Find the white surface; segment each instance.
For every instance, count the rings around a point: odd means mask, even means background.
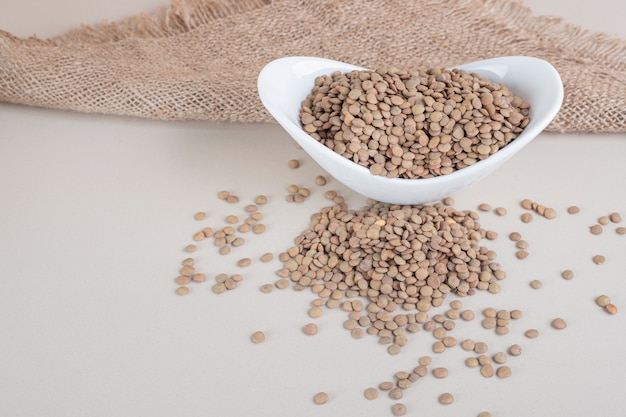
[[[299,109],[318,76],[363,69],[349,64],[316,57],[284,57],[268,63],[260,72],[258,80],[259,95],[265,107],[276,120],[315,161],[338,181],[360,194],[378,201],[395,204],[421,204],[432,203],[465,188],[488,175],[521,150],[546,128],[559,111],[563,98],[563,88],[561,79],[553,66],[547,62],[533,57],[518,56],[514,57],[500,57],[459,65],[458,68],[508,86],[530,104],[530,122],[515,140],[492,156],[473,165],[447,175],[426,179],[389,178],[371,175],[368,169],[340,155],[313,138],[301,128]]]
[[[341,415],[390,416],[391,400],[384,395],[371,403],[361,397],[364,388],[391,378],[394,371],[412,369],[420,355],[428,354],[433,339],[423,331],[413,337],[401,355],[392,357],[371,337],[353,341],[341,325],[346,316],[340,311],[327,312],[318,322],[321,331],[316,337],[304,337],[299,328],[310,320],[306,314],[312,294],[288,290],[262,294],[257,287],[274,280],[278,261],[263,265],[257,260],[262,252],[285,250],[313,212],[327,203],[321,196],[325,189],[339,189],[355,208],[364,200],[332,181],[323,189],[313,185],[313,177],[322,172],[278,126],[205,123],[167,123],[55,111],[0,104],[0,283],[0,416],[337,416]],[[453,333],[459,340],[470,337],[487,341],[493,353],[517,342],[523,346],[523,356],[508,359],[514,374],[509,380],[483,379],[461,362],[468,355],[458,347],[435,357],[434,365],[448,366],[451,375],[443,380],[426,377],[404,393],[410,416],[474,416],[487,409],[496,417],[623,416],[626,400],[620,392],[626,381],[626,362],[622,360],[626,330],[626,237],[614,234],[614,224],[601,235],[593,237],[587,229],[599,216],[618,210],[626,219],[625,169],[626,135],[542,135],[491,176],[455,196],[457,209],[474,209],[480,201],[509,208],[508,216],[481,215],[481,224],[500,233],[499,240],[483,243],[498,252],[498,259],[508,274],[500,295],[479,294],[462,301],[477,312],[487,306],[524,310],[524,318],[511,324],[509,336],[497,336],[480,328],[478,321],[459,324]],[[198,267],[212,279],[218,272],[237,273],[236,260],[247,255],[255,259],[239,289],[216,297],[209,282],[193,286],[189,296],[175,296],[174,280],[192,234],[203,225],[220,226],[226,214],[241,214],[243,205],[262,192],[271,198],[263,211],[268,230],[263,236],[249,236],[247,244],[223,258],[211,244],[202,246],[196,256]],[[0,28],[42,33],[96,19],[98,13],[74,16],[70,10],[80,2],[67,0],[63,2],[0,4]],[[619,22],[624,13],[622,3],[559,2],[562,11],[579,20],[602,21],[626,35]],[[552,222],[538,217],[526,226],[519,221],[521,198],[529,198],[555,208],[559,214]],[[283,200],[290,182],[310,186],[314,195],[301,206]],[[518,261],[507,233],[519,230],[530,244],[530,258]],[[622,311],[614,317],[603,313],[592,301],[601,292],[610,295]],[[242,203],[234,207],[217,200],[216,191],[228,189],[242,197]],[[313,406],[311,396],[322,389],[331,395],[328,405]],[[455,394],[455,404],[441,407],[435,399],[443,391]],[[569,327],[559,333],[548,326],[555,316],[565,317]],[[264,329],[268,341],[257,346],[249,342],[251,332]],[[532,326],[542,332],[537,340],[527,340],[520,334]],[[201,224],[192,219],[194,212],[207,209],[209,218]],[[297,172],[286,167],[290,158],[300,158],[304,164]],[[558,274],[566,267],[575,271],[575,279],[565,282]],[[594,265],[589,259],[598,252],[608,257],[604,265]],[[541,279],[545,286],[536,292],[527,286],[531,279]],[[564,209],[574,203],[582,208],[580,215],[567,215]],[[28,16],[34,8],[47,18],[39,21]],[[110,11],[131,7],[120,1]]]

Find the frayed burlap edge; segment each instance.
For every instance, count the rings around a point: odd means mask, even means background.
[[[273,122],[256,96],[252,97],[249,90],[256,90],[256,75],[266,62],[282,55],[270,56],[256,62],[249,62],[250,67],[241,82],[224,83],[219,86],[224,94],[212,97],[214,102],[195,99],[197,106],[187,96],[185,109],[166,110],[142,106],[140,101],[121,109],[114,101],[119,95],[113,94],[107,99],[89,103],[73,100],[54,99],[55,82],[65,84],[72,81],[61,74],[54,74],[47,80],[42,76],[35,82],[40,92],[30,86],[19,85],[30,78],[28,74],[29,66],[20,61],[23,54],[37,63],[39,51],[44,58],[38,64],[46,66],[48,60],[76,59],[76,50],[85,51],[94,48],[104,51],[134,46],[148,42],[158,45],[159,39],[193,36],[195,32],[208,29],[227,20],[235,23],[245,21],[247,17],[260,13],[285,11],[280,6],[300,7],[325,12],[329,9],[342,7],[344,3],[329,1],[293,1],[245,0],[232,1],[174,0],[170,6],[161,8],[150,14],[135,16],[122,21],[92,26],[83,26],[51,39],[28,38],[22,39],[0,31],[0,49],[17,50],[22,53],[5,58],[0,53],[0,100],[29,105],[169,120],[207,119],[246,122]],[[530,35],[533,39],[516,39],[518,43],[533,42],[538,46],[535,54],[527,53],[550,61],[560,72],[564,82],[565,96],[562,110],[547,130],[557,131],[606,132],[626,132],[626,89],[625,85],[626,41],[601,33],[596,33],[575,25],[564,23],[561,18],[534,15],[521,1],[495,0],[454,0],[446,6],[451,18],[455,13],[464,14],[458,19],[467,20],[466,11],[480,9],[489,16],[472,16],[488,23]],[[322,47],[319,54],[330,58],[351,57],[355,64],[376,66],[388,64],[361,57],[349,51],[333,51],[329,45],[326,50]],[[208,91],[216,79],[199,80],[207,83],[203,88]],[[247,102],[248,108],[228,108]],[[450,62],[440,62],[451,65],[461,63],[450,58]],[[91,64],[88,60],[79,63],[87,68]],[[240,91],[247,91],[246,96],[238,97]],[[97,69],[101,73],[107,68],[101,67]],[[109,88],[117,88],[111,82]]]

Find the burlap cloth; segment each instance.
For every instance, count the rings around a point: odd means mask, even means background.
[[[256,79],[261,68],[272,59],[290,55],[311,55],[339,60],[370,68],[392,65],[407,68],[447,67],[485,58],[507,55],[529,55],[547,60],[557,68],[564,82],[565,97],[562,109],[548,129],[553,131],[626,132],[626,41],[565,23],[557,18],[536,16],[519,1],[494,0],[176,0],[172,4],[153,13],[95,27],[81,27],[53,39],[19,38],[0,30],[0,100],[36,106],[167,120],[186,120],[197,119],[248,122],[268,122],[273,120],[261,104],[256,91]]]

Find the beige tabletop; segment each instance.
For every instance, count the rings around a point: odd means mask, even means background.
[[[499,233],[497,240],[481,242],[495,251],[507,276],[499,294],[480,293],[460,301],[477,315],[473,322],[458,321],[452,334],[459,342],[469,338],[489,344],[489,356],[519,343],[523,355],[507,358],[512,377],[487,379],[463,363],[471,354],[458,346],[438,355],[432,352],[433,337],[423,330],[410,336],[406,349],[393,357],[371,336],[355,341],[342,326],[347,317],[341,309],[327,310],[316,320],[320,333],[309,337],[302,332],[314,293],[289,289],[263,294],[258,288],[277,281],[278,256],[308,224],[310,216],[328,203],[323,193],[336,189],[354,209],[366,201],[329,177],[327,186],[315,185],[314,178],[325,173],[276,125],[250,125],[204,122],[164,122],[50,110],[0,103],[0,416],[75,416],[224,417],[247,416],[390,416],[394,402],[406,403],[409,416],[473,417],[486,410],[496,417],[623,416],[626,400],[622,393],[626,378],[623,347],[626,342],[626,237],[615,233],[620,224],[610,223],[599,236],[588,232],[601,216],[618,211],[626,220],[626,134],[543,134],[491,176],[454,195],[456,208],[476,210],[480,202],[507,208],[507,216],[480,212],[482,226]],[[159,0],[84,2],[76,0],[5,0],[0,3],[0,28],[21,36],[54,36],[79,24],[118,19],[165,4]],[[266,233],[246,235],[246,244],[223,256],[208,241],[197,243],[196,266],[207,275],[207,282],[191,284],[188,296],[175,295],[175,280],[193,234],[204,227],[221,227],[230,213],[245,218],[244,206],[262,193],[270,200],[261,209]],[[569,22],[626,38],[624,2],[619,0],[527,2],[536,13],[562,16]],[[363,391],[393,377],[396,371],[413,369],[421,356],[432,355],[434,367],[446,367],[450,373],[444,380],[427,375],[405,391],[402,400],[394,401],[383,391],[375,401],[365,400]],[[523,318],[511,322],[509,335],[499,336],[479,325],[485,307],[522,310]],[[556,219],[536,218],[526,225],[520,221],[524,197],[556,209]],[[243,275],[237,289],[216,296],[211,290],[217,273]],[[312,195],[301,205],[285,201],[288,184],[309,187]],[[514,243],[506,237],[517,230],[529,244],[527,260],[516,259]],[[602,293],[610,296],[621,312],[610,316],[593,302]],[[217,197],[221,189],[241,197],[238,204],[228,204]],[[312,395],[323,390],[330,395],[327,405],[314,405]],[[443,407],[436,400],[443,391],[454,394],[454,403]],[[566,330],[554,330],[549,323],[558,316],[568,321]],[[267,341],[254,345],[249,337],[261,329]],[[539,329],[538,339],[525,338],[525,330]],[[250,267],[237,267],[236,260],[250,257]],[[258,259],[266,251],[275,255],[267,264]],[[565,210],[574,204],[582,210],[574,216]],[[567,268],[575,273],[570,281],[560,276]],[[597,266],[591,259],[602,254],[607,261]],[[206,220],[193,220],[195,212],[207,212]],[[289,168],[288,160],[299,159],[301,168]],[[541,290],[529,287],[533,279],[543,282]]]

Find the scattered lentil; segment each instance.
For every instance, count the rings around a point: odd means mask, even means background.
[[[379,394],[378,390],[376,388],[372,387],[365,389],[364,394],[365,398],[369,400],[373,400],[377,398]]]
[[[432,371],[433,376],[437,378],[445,378],[448,376],[448,372],[447,368],[443,367],[437,367],[439,368],[434,368]]]
[[[188,285],[190,282],[191,281],[189,277],[188,276],[180,275],[175,279],[176,284],[181,285]]]
[[[520,241],[522,237],[520,233],[518,232],[511,232],[509,235],[509,239],[513,241]]]
[[[599,224],[595,224],[590,227],[590,233],[596,235],[598,235],[602,233],[603,229],[603,227]]]
[[[520,218],[523,223],[530,223],[533,219],[533,217],[531,213],[523,213]]]
[[[200,221],[200,220],[204,220],[206,217],[206,213],[204,212],[198,212],[194,214],[194,219]]]
[[[453,403],[454,399],[453,395],[450,393],[444,393],[439,396],[439,402],[443,405],[448,405]]]
[[[530,283],[531,288],[536,289],[540,289],[542,286],[542,282],[539,280],[532,280]]]
[[[507,210],[503,207],[499,207],[495,208],[495,213],[500,216],[503,216],[507,214]]]
[[[265,284],[260,287],[261,292],[265,293],[269,293],[273,291],[274,289],[274,285],[270,284]]]
[[[500,378],[507,378],[511,376],[512,372],[510,367],[505,365],[498,367],[498,369],[496,371],[496,375]]]
[[[307,323],[303,328],[303,332],[307,335],[311,336],[312,335],[316,335],[318,332],[318,326],[314,323]]]
[[[620,213],[616,212],[613,212],[609,214],[609,220],[613,223],[620,223],[622,220]]]
[[[615,304],[609,303],[604,307],[605,311],[612,315],[617,314],[618,310],[617,306]]]
[[[508,350],[509,354],[513,356],[517,356],[521,355],[522,350],[521,346],[517,344],[514,344],[510,346]]]
[[[491,211],[491,206],[489,204],[485,203],[482,203],[478,205],[478,210],[481,211],[488,212],[486,211]]]
[[[565,270],[561,272],[561,277],[566,280],[571,280],[574,276],[574,275],[573,271],[569,270]]]
[[[391,390],[394,386],[393,382],[389,381],[383,381],[385,382],[381,382],[378,386],[379,389],[383,391],[387,391]]]
[[[539,333],[538,330],[534,329],[530,329],[525,332],[525,336],[528,338],[533,339],[537,337],[538,337]]]
[[[486,378],[490,378],[493,377],[494,373],[494,370],[492,365],[490,364],[485,364],[480,367],[480,372],[482,376]]]
[[[492,417],[492,414],[490,412],[484,411],[482,412],[481,412],[476,416],[479,417]]]
[[[562,318],[555,318],[551,323],[552,327],[559,330],[565,329],[567,326],[567,325],[566,321]]]
[[[394,416],[404,416],[407,412],[407,408],[405,404],[399,403],[397,403],[392,405],[391,409]]]
[[[616,233],[620,235],[625,235],[626,233],[626,227],[617,227],[616,229]]]
[[[598,265],[603,264],[606,260],[605,256],[601,255],[594,255],[592,259],[593,262]]]
[[[609,296],[605,295],[599,295],[595,300],[596,304],[601,307],[604,307],[612,302]]]
[[[265,341],[265,336],[264,332],[260,331],[256,331],[252,334],[251,338],[252,342],[256,344],[261,343]]]
[[[576,214],[580,212],[580,208],[576,206],[571,206],[567,208],[567,212],[570,214]]]
[[[246,267],[250,265],[251,263],[251,259],[249,258],[243,258],[237,261],[237,265],[240,267]]]
[[[300,167],[300,161],[296,159],[293,159],[289,160],[288,164],[290,168],[295,169]]]
[[[313,398],[313,400],[314,404],[318,405],[322,405],[327,403],[329,398],[328,394],[325,392],[320,392],[316,394],[315,394]]]
[[[190,291],[188,287],[186,286],[179,286],[176,290],[176,294],[181,295],[187,295],[189,292]]]

